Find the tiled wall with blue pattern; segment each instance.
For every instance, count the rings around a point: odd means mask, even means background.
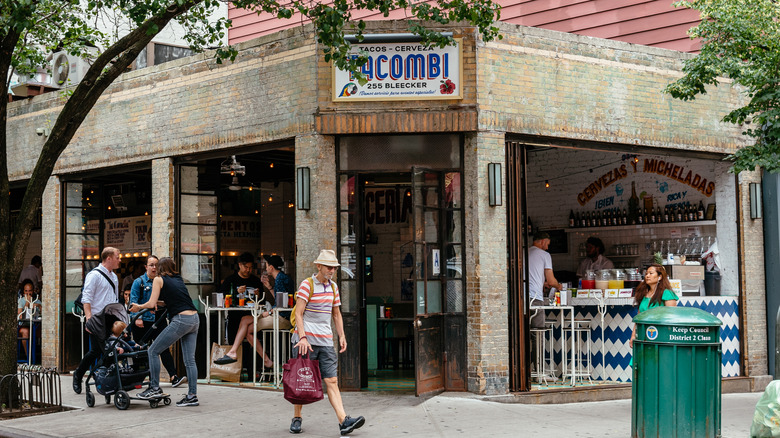
[[[602,328],[601,317],[597,306],[575,306],[575,319],[590,320],[591,354],[591,379],[619,382],[631,382],[632,370],[629,365],[631,358],[631,350],[629,346],[632,330],[632,321],[637,309],[629,305],[607,305],[603,323],[606,341],[602,343]],[[738,298],[732,297],[682,297],[677,306],[696,307],[709,312],[719,318],[723,323],[720,334],[722,345],[722,377],[740,376],[739,319]],[[558,311],[546,311],[548,321],[553,321],[553,361],[560,377],[561,365],[561,343],[560,324]],[[567,339],[565,351],[568,361],[571,341]],[[565,313],[565,321],[569,320],[569,314]],[[568,321],[564,325],[568,327]]]

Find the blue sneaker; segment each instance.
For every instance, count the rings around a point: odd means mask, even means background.
[[[348,416],[346,416],[343,422],[339,426],[341,435],[345,435],[348,434],[364,425],[365,421],[364,417],[360,416],[356,418],[352,418]]]

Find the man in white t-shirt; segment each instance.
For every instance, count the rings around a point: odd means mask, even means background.
[[[561,291],[562,286],[554,276],[551,257],[547,250],[550,243],[550,238],[549,234],[543,231],[538,231],[533,238],[533,244],[528,251],[528,261],[529,271],[528,275],[529,293],[529,301],[531,307],[544,305],[544,291],[545,287],[554,287]],[[540,328],[544,327],[544,312],[539,312],[531,319],[530,324],[532,328]]]

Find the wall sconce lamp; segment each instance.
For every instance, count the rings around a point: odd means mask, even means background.
[[[751,219],[755,219],[762,218],[762,191],[760,183],[750,183],[749,186],[750,210]]]
[[[297,204],[299,210],[310,210],[310,169],[307,167],[299,167],[297,170]]]
[[[489,163],[488,166],[489,201],[490,207],[502,205],[502,184],[501,163]]]

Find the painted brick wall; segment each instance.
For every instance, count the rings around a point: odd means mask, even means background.
[[[63,317],[70,317],[61,313],[59,288],[61,271],[53,268],[60,266],[62,257],[61,248],[61,223],[59,219],[62,213],[60,200],[61,196],[62,184],[57,176],[50,177],[43,195],[42,210],[47,213],[42,216],[42,236],[46,236],[42,241],[42,251],[41,255],[44,268],[42,309],[44,317],[42,321],[42,354],[41,363],[44,367],[59,368],[59,352],[61,347],[59,335]]]
[[[330,136],[307,135],[296,137],[295,150],[296,167],[309,167],[311,175],[311,210],[296,210],[296,270],[299,278],[294,280],[298,283],[315,272],[312,262],[317,259],[320,249],[329,249],[337,251],[337,192],[336,166],[335,155],[335,138]]]
[[[612,246],[616,244],[638,243],[640,260],[612,259],[614,263],[629,262],[631,267],[641,267],[653,254],[653,242],[657,242],[656,251],[660,250],[660,241],[678,238],[671,233],[674,229],[686,238],[689,233],[687,228],[699,226],[699,235],[717,237],[721,256],[723,279],[722,294],[737,295],[739,291],[738,246],[736,220],[736,193],[734,176],[727,171],[729,166],[728,162],[663,155],[637,154],[636,173],[631,163],[634,155],[625,153],[551,148],[531,150],[528,155],[528,213],[534,226],[547,229],[568,229],[568,215],[570,210],[579,213],[609,210],[615,208],[626,209],[631,193],[631,183],[635,181],[637,194],[640,198],[640,206],[644,205],[645,198],[652,198],[655,206],[663,207],[688,202],[696,206],[701,200],[706,208],[709,203],[716,204],[718,222],[716,226],[684,223],[671,227],[646,226],[641,229],[616,230],[611,227],[569,232],[569,254],[553,254],[554,269],[575,271],[583,258],[578,252],[579,245],[591,235],[604,240],[607,255],[612,254]],[[676,179],[645,171],[645,160],[670,163],[684,168],[682,178],[689,172],[715,184],[710,196]],[[626,174],[600,190],[582,206],[578,196],[586,200],[585,191],[589,185],[604,175],[613,174],[625,166]],[[550,182],[550,189],[545,189],[545,182]]]
[[[171,158],[152,159],[152,253],[159,257],[172,256],[175,248],[174,235],[174,210],[175,200],[174,167]]]
[[[750,376],[757,376],[770,374],[768,369],[767,344],[766,297],[764,249],[763,242],[763,219],[750,219],[749,183],[761,183],[761,172],[742,172],[739,177],[740,186],[738,202],[738,219],[740,223],[741,254],[742,260],[742,287],[744,291],[740,305],[742,326],[745,338],[743,355],[746,374]]]
[[[507,353],[508,337],[507,278],[506,201],[503,206],[490,207],[488,203],[487,163],[500,163],[505,170],[504,134],[500,132],[482,132],[475,135],[467,135],[464,151],[464,160],[467,164],[464,171],[465,208],[464,212],[465,228],[467,291],[466,301],[467,325],[467,387],[469,391],[484,394],[501,394],[508,392],[509,378],[509,361]]]
[[[291,138],[298,134],[312,131],[316,100],[316,73],[315,42],[301,35],[301,29],[293,29],[238,45],[240,53],[235,63],[216,64],[210,52],[125,74],[102,96],[59,160],[54,173],[73,172],[145,161],[161,157],[176,156]],[[9,168],[12,179],[22,179],[31,172],[42,141],[35,133],[36,128],[53,124],[62,101],[59,93],[49,93],[34,99],[11,103],[9,107],[9,156],[18,157]]]
[[[739,128],[719,122],[728,109],[742,101],[736,90],[727,84],[708,89],[708,94],[690,102],[677,101],[662,93],[663,87],[680,76],[681,61],[691,56],[678,52],[532,28],[511,26],[501,23],[503,40],[480,45],[477,50],[478,80],[479,129],[574,139],[583,139],[631,145],[641,145],[711,152],[730,152],[747,142]]]

